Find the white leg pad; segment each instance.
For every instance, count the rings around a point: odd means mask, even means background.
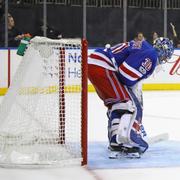
[[[126,114],[122,115],[122,116],[120,120],[120,125],[119,123],[116,139],[116,140],[118,144],[124,143],[123,144],[129,143],[129,131],[131,127],[130,128],[131,122],[132,114]]]
[[[109,131],[108,135],[110,143],[111,146],[115,146],[122,145],[128,147],[137,147],[141,148],[142,152],[143,152],[148,148],[148,144],[146,142],[143,138],[141,131],[141,123],[137,120],[136,119],[137,114],[137,110],[138,109],[134,108],[132,101],[127,101],[129,102],[122,103],[118,103],[112,106],[111,110],[109,112],[109,118],[110,116],[109,125],[110,123],[109,127],[108,125]]]

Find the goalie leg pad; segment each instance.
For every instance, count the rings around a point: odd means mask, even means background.
[[[139,150],[144,153],[148,146],[147,142],[143,139],[143,135],[141,126],[141,121],[136,120],[137,114],[140,114],[136,111],[138,110],[132,106],[131,108],[127,108],[130,107],[129,104],[132,104],[132,102],[129,102],[129,101],[125,103],[119,103],[112,106],[112,108],[108,114],[109,114],[109,119],[108,134],[109,138],[110,146],[114,147],[115,146],[121,146],[122,148],[122,145],[129,148],[133,147],[137,147],[141,149]],[[124,108],[124,109],[122,108],[123,106]]]

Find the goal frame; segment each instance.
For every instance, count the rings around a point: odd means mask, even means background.
[[[87,126],[88,120],[88,94],[87,96],[88,90],[88,67],[87,63],[88,55],[88,43],[86,39],[82,39],[81,42],[81,77],[82,75],[81,80],[81,154],[82,160],[81,164],[82,166],[87,164],[88,158],[87,150],[88,148],[88,125]],[[63,125],[61,124],[66,123],[63,121],[66,121],[65,117],[63,117],[59,116],[59,126],[62,128],[61,131],[64,135],[61,134],[60,137],[64,136],[64,139],[59,139],[59,143],[62,144],[64,144],[65,143],[65,129]],[[9,59],[8,64],[8,88],[10,85],[10,81],[11,71],[10,67],[11,65],[10,58],[7,59]],[[59,75],[59,81],[64,80],[61,78],[64,78],[64,74],[60,74],[62,75]],[[64,52],[61,58],[62,61],[63,57],[65,62],[65,52]],[[64,65],[59,65],[59,69],[60,68],[65,68]],[[59,112],[59,114],[63,114],[66,112]],[[60,49],[61,52],[64,50]],[[59,109],[59,111],[62,111],[60,108]],[[66,90],[61,90],[62,92]],[[62,69],[63,71],[65,70],[63,69]],[[62,105],[65,106],[65,105],[66,104]],[[60,92],[59,95],[60,97]],[[62,99],[64,98],[63,96]]]

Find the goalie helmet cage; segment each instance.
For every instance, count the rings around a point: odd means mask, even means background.
[[[18,167],[22,168],[35,167],[46,167],[72,165],[83,165],[87,164],[87,41],[79,39],[66,39],[54,40],[43,37],[35,37],[30,42],[22,61],[17,70],[9,89],[2,102],[0,108],[0,166],[7,167]]]

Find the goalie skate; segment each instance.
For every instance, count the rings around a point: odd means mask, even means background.
[[[124,146],[120,147],[113,147],[109,146],[108,149],[109,153],[108,151],[109,154],[108,155],[110,159],[117,159],[126,158],[133,159],[137,159],[141,157],[141,153],[139,152],[139,148],[134,147],[132,148],[122,147]]]

